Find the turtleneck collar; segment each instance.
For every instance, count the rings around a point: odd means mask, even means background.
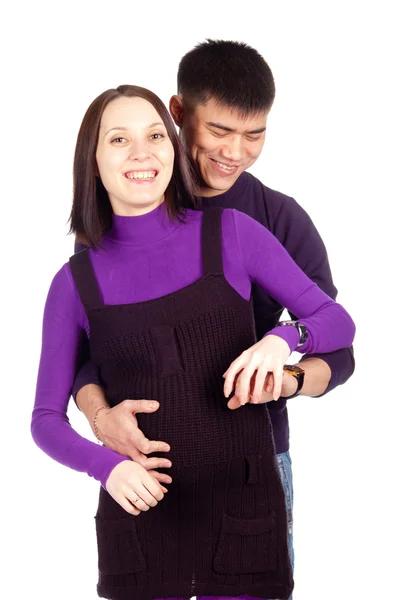
[[[113,215],[112,225],[106,234],[106,238],[113,242],[124,245],[138,246],[153,243],[165,238],[175,231],[181,222],[170,218],[164,201],[162,204],[146,214],[138,216],[125,216]]]

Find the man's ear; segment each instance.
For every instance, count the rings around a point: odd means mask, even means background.
[[[173,95],[170,100],[169,105],[169,109],[173,119],[176,125],[181,128],[183,123],[184,117],[184,106],[183,99],[177,95]]]

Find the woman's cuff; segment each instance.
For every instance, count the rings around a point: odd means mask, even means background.
[[[296,327],[289,326],[287,327],[276,327],[267,332],[264,337],[270,335],[274,335],[279,337],[286,341],[290,349],[291,353],[295,351],[300,339],[300,335]]]
[[[117,465],[126,460],[131,460],[129,457],[121,455],[105,446],[97,444],[98,450],[92,458],[90,468],[88,472],[91,475],[101,483],[102,487],[106,490],[106,483],[111,472]]]

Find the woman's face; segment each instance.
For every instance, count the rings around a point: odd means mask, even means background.
[[[99,175],[109,197],[114,213],[123,216],[134,216],[149,212],[163,202],[165,192],[172,176],[174,160],[174,150],[163,121],[151,103],[139,97],[122,97],[110,102],[105,109],[101,120],[96,155]]]

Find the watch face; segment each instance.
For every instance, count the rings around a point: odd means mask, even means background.
[[[283,368],[288,372],[290,372],[293,376],[297,377],[304,373],[303,369],[295,365],[287,365]]]

